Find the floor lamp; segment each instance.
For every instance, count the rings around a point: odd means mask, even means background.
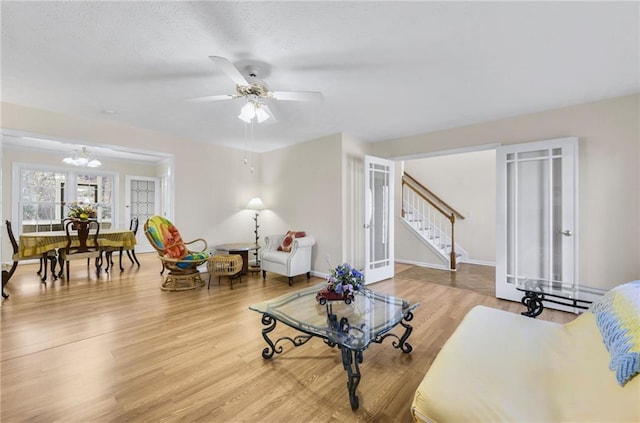
[[[259,212],[266,208],[262,200],[258,197],[253,197],[247,205],[247,209],[255,211],[253,219],[255,224],[255,228],[254,232],[255,236],[255,243],[258,247],[259,236],[258,231],[259,226],[258,221]],[[258,251],[257,249],[253,252],[255,259],[255,265],[259,267],[260,263],[258,257]]]

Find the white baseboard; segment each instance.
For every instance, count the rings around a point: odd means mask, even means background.
[[[461,260],[457,263],[464,263],[480,265],[495,267],[496,266],[495,262],[484,261],[480,260],[466,259],[465,260]]]
[[[436,269],[443,270],[452,270],[448,268],[450,267],[440,264],[426,263],[422,262],[407,260],[395,259],[395,262],[403,264],[409,264],[414,265],[419,267],[423,267]]]
[[[312,271],[310,272],[312,276],[322,278],[326,278],[328,275],[328,273],[324,273],[316,271]]]
[[[410,260],[396,259],[394,260],[396,263],[414,265],[420,267],[431,268],[441,270],[446,270],[451,271],[447,265],[422,262]],[[486,261],[476,260],[464,260],[457,263],[464,263],[480,265],[495,267],[495,263]],[[311,271],[311,275],[315,277],[326,278],[329,273],[324,273],[315,271]]]

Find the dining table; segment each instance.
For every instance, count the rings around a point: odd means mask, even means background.
[[[3,265],[2,276],[2,295],[4,299],[8,297],[4,290],[15,270],[19,261],[23,258],[31,258],[37,255],[46,255],[49,251],[54,251],[67,246],[67,235],[65,231],[47,231],[45,232],[36,232],[24,233],[20,235],[17,247],[17,252],[14,247],[13,262],[11,268],[7,270]],[[128,229],[101,229],[99,233],[97,241],[99,246],[104,247],[113,247],[125,249],[132,249],[136,244],[136,237],[133,231]],[[71,233],[72,246],[78,245],[78,237],[77,233]],[[88,238],[87,245],[92,246],[94,241]]]

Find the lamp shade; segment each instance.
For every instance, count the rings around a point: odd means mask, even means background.
[[[253,197],[249,202],[247,206],[247,209],[252,210],[263,210],[266,208],[264,204],[260,198],[258,197]]]

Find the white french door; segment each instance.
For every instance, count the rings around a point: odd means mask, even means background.
[[[497,149],[496,199],[497,229],[496,250],[496,297],[520,302],[523,293],[514,289],[516,280],[537,279],[552,283],[577,284],[577,157],[578,145],[577,138],[571,137],[501,147]]]
[[[365,284],[371,283],[390,278],[394,276],[394,215],[393,211],[394,197],[394,165],[393,161],[383,159],[371,156],[365,156],[365,216],[364,220],[365,236]]]
[[[160,206],[161,192],[161,179],[156,177],[151,177],[131,176],[127,175],[125,179],[125,190],[126,194],[125,203],[125,216],[126,222],[130,222],[131,217],[138,217],[139,223],[139,227],[136,236],[137,243],[136,252],[150,252],[154,250],[149,243],[144,233],[144,225],[147,219],[152,216],[157,214],[161,214]]]

